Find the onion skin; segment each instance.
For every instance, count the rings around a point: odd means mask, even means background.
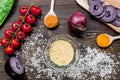
[[[75,12],[69,17],[68,21],[68,25],[71,31],[75,33],[77,33],[81,32],[86,31],[86,16],[83,14],[79,12]]]

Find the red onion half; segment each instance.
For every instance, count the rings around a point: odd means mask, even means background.
[[[86,16],[83,14],[79,12],[75,12],[69,17],[68,21],[68,25],[71,31],[77,33],[83,31],[87,30],[86,29]]]

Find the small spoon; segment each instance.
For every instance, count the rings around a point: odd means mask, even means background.
[[[54,11],[54,4],[55,0],[51,0],[51,5],[50,10],[45,17],[45,18],[49,16],[49,15],[53,15],[57,17]]]
[[[98,36],[96,41],[99,47],[105,48],[111,45],[112,42],[117,39],[120,39],[120,36],[116,36],[114,37],[108,34],[102,34],[98,35]],[[109,41],[109,42],[108,43],[108,41]]]
[[[110,45],[114,40],[119,39],[120,39],[120,36],[114,36],[114,37],[108,34],[104,34],[108,36],[110,40]]]
[[[54,11],[54,6],[55,0],[51,0],[51,3],[50,10],[44,18],[44,24],[48,16],[55,16],[57,20],[55,27],[58,23],[58,19]],[[49,26],[48,25],[48,27],[49,27]]]

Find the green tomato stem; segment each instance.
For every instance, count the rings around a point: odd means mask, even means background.
[[[31,7],[32,7],[33,3],[29,6],[28,10],[25,15],[21,23],[20,22],[20,26],[13,35],[10,40],[7,46],[9,46],[13,38],[17,36],[16,35],[20,30],[22,25],[25,21],[26,16],[28,15]]]

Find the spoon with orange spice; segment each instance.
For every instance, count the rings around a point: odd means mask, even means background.
[[[114,40],[119,39],[120,39],[120,36],[116,36],[114,37],[108,34],[100,34],[99,36],[98,34],[96,41],[98,46],[103,47],[101,48],[105,48],[109,46],[110,46],[110,45]]]
[[[48,28],[55,28],[58,24],[58,18],[55,13],[54,10],[54,6],[55,0],[51,0],[51,5],[50,10],[44,18],[44,25]]]

